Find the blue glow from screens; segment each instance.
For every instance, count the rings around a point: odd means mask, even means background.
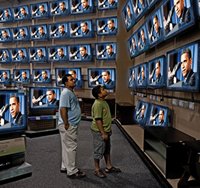
[[[13,14],[10,8],[5,8],[7,9],[0,9],[0,22],[9,22],[13,21]]]
[[[10,63],[11,62],[11,58],[10,51],[7,49],[0,49],[0,62],[3,63]]]
[[[94,8],[93,2],[92,0],[84,1],[86,2],[81,2],[81,0],[70,0],[70,10],[71,14],[79,14],[92,13],[94,11],[93,6]]]
[[[34,25],[36,26],[31,26],[30,29],[31,39],[34,40],[47,40],[49,35],[48,34],[47,25]]]
[[[36,83],[44,83],[42,84],[46,83],[50,83],[51,81],[51,74],[50,69],[41,69],[43,70],[39,69],[33,69],[33,82]]]
[[[69,7],[68,0],[64,0],[66,1],[53,1],[49,3],[50,9],[50,15],[53,16],[61,16],[68,15],[69,13]]]
[[[118,6],[118,0],[108,1],[110,0],[98,0],[98,8],[99,10],[103,10],[116,9]]]
[[[144,126],[146,123],[148,115],[149,108],[149,104],[147,102],[141,101],[139,100],[137,103],[136,107],[135,114],[134,114],[136,122],[141,125]]]
[[[31,47],[33,48],[29,48],[29,58],[31,62],[42,62],[40,63],[46,62],[48,58],[47,59],[47,55],[46,48],[44,47],[39,47],[35,48],[37,47]]]
[[[16,83],[29,84],[31,79],[30,78],[30,70],[28,69],[14,69],[13,72],[13,81]]]
[[[53,47],[49,47],[48,50],[48,55],[49,61],[59,61],[57,62],[62,61],[66,61],[68,60],[67,47],[65,46],[57,46]]]
[[[11,42],[13,39],[13,37],[10,29],[8,28],[2,28],[4,29],[0,29],[0,42],[4,43],[5,42]]]
[[[33,4],[30,5],[30,6],[32,18],[43,18],[49,16],[49,14],[48,3],[44,2],[41,3]]]
[[[27,63],[28,63],[28,59],[29,61],[27,51],[25,48],[17,48],[15,49],[11,49],[12,58],[12,62]]]
[[[67,38],[69,34],[68,33],[68,23],[55,23],[57,24],[53,24],[49,25],[49,38],[53,38],[60,39]]]
[[[0,70],[0,84],[6,84],[4,85],[9,84],[10,84],[11,78],[10,70]]]
[[[25,27],[17,27],[12,29],[13,35],[13,40],[20,41],[26,41],[30,39],[30,35],[28,27],[24,26]]]
[[[25,20],[30,19],[30,11],[28,6],[26,5],[22,6],[16,7],[13,8],[13,12],[14,20]]]

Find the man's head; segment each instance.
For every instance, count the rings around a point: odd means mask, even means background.
[[[65,10],[66,7],[65,2],[60,2],[59,4],[59,8],[61,11]]]
[[[156,78],[158,78],[160,76],[161,72],[160,61],[157,61],[155,65],[156,72],[155,70]]]
[[[83,8],[83,9],[87,9],[89,5],[89,4],[88,0],[81,0],[81,4]]]
[[[20,28],[19,30],[20,34],[20,36],[25,36],[26,34],[24,28]]]
[[[75,80],[77,77],[76,71],[74,70],[69,70],[69,75],[70,73]]]
[[[107,45],[106,48],[107,54],[110,55],[113,53],[113,46],[111,45]]]
[[[60,57],[64,56],[64,49],[63,48],[58,48],[57,50],[59,58]]]
[[[133,36],[131,40],[132,44],[132,46],[135,50],[136,46],[136,42],[134,37]]]
[[[37,52],[38,57],[42,57],[43,55],[43,50],[42,49],[38,49]]]
[[[25,79],[27,78],[27,72],[26,71],[22,71],[22,78]]]
[[[132,15],[131,14],[130,6],[128,5],[127,4],[126,11],[128,16]]]
[[[146,105],[143,104],[141,109],[140,116],[143,117],[144,117],[146,108]]]
[[[24,51],[22,50],[18,50],[19,57],[23,58],[25,55],[24,56]]]
[[[42,77],[43,79],[47,79],[48,77],[47,71],[45,70],[43,71],[42,72]]]
[[[47,90],[46,93],[47,99],[49,103],[53,102],[56,98],[56,94],[54,90]]]
[[[10,10],[6,9],[4,11],[4,15],[5,17],[9,17],[10,16],[9,11]]]
[[[93,95],[95,99],[102,98],[106,97],[108,94],[107,90],[103,89],[105,88],[100,85],[95,86],[92,90],[92,95]]]
[[[182,15],[184,8],[184,0],[174,0],[174,5],[176,14],[179,19]]]
[[[140,33],[142,41],[144,42],[145,40],[145,34],[144,29],[141,29]]]
[[[191,49],[190,51],[190,49],[187,49],[183,50],[183,51],[181,55],[181,68],[183,77],[186,77],[188,73],[189,73],[192,68],[191,69],[192,65]]]
[[[102,79],[104,83],[105,83],[109,82],[111,78],[110,71],[103,71],[102,74]]]
[[[8,32],[6,30],[2,30],[1,33],[3,38],[7,38],[8,36]]]
[[[23,7],[21,7],[20,10],[21,15],[26,15],[26,9]]]
[[[4,49],[3,53],[3,57],[6,58],[8,57],[8,54]]]
[[[39,5],[39,10],[41,13],[45,12],[45,8],[43,4],[41,5]]]
[[[160,33],[159,32],[160,25],[159,20],[157,15],[155,15],[153,19],[153,23],[154,29],[156,33]]]
[[[20,112],[20,106],[19,97],[15,96],[11,96],[9,100],[10,109],[10,113],[13,119],[14,117],[15,119],[16,115]]]
[[[71,89],[73,89],[75,86],[75,80],[72,76],[71,74],[65,74],[62,78],[62,84],[66,85],[64,86]]]
[[[115,24],[113,19],[109,20],[108,19],[107,23],[109,30],[113,30],[111,29],[115,28]]]
[[[108,0],[108,3],[111,5],[115,3],[115,0]]]
[[[59,25],[59,28],[58,26],[59,33],[64,33],[65,31],[65,26],[63,25]]]
[[[160,110],[159,113],[159,118],[158,116],[159,122],[163,122],[164,120],[164,110]]]
[[[87,53],[87,50],[85,46],[81,46],[79,49],[80,50],[80,54],[83,58]]]
[[[42,27],[41,25],[38,29],[39,34],[42,35],[45,33],[43,25]]]
[[[3,77],[4,79],[8,78],[8,74],[5,70],[3,73]]]
[[[88,23],[86,22],[82,22],[81,25],[81,29],[83,33],[86,33],[88,30]]]
[[[145,78],[145,69],[143,65],[141,68],[141,77],[143,81]]]

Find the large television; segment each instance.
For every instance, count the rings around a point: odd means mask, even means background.
[[[13,21],[13,14],[11,10],[11,8],[4,8],[6,9],[1,8],[0,11],[0,22],[4,22],[4,23]]]
[[[13,14],[14,20],[18,21],[27,20],[31,18],[31,17],[29,6],[25,5],[21,6],[18,6],[13,8]]]
[[[135,57],[139,55],[138,44],[138,36],[136,32],[134,32],[130,37],[127,42],[129,44],[127,45],[130,57],[131,58]]]
[[[7,28],[0,28],[0,43],[4,43],[13,41],[13,37],[12,34],[11,29]]]
[[[27,124],[27,108],[26,110],[27,105],[26,100],[27,102],[27,98],[24,92],[17,90],[0,90],[0,121],[1,119],[0,126],[0,135],[11,134],[16,134],[23,133],[26,128]]]
[[[78,45],[72,45],[68,46],[69,61],[74,62],[88,62],[92,61],[92,49],[90,44],[80,44]]]
[[[75,84],[76,84],[75,88],[82,88],[83,82],[82,84],[82,79],[81,68],[73,67],[71,68],[56,68],[55,70],[56,84],[57,86],[61,86],[64,87],[63,83],[62,85],[62,80],[63,76],[67,74],[71,74],[75,80]]]
[[[6,85],[10,84],[11,80],[11,74],[10,70],[2,70],[1,68],[0,73],[0,84],[2,84]]]
[[[103,88],[110,90],[114,90],[116,86],[116,72],[115,68],[88,68],[88,87],[91,88],[96,87],[94,86],[101,85],[105,87]]]
[[[137,88],[146,88],[147,86],[147,80],[148,70],[147,63],[143,63],[139,65],[137,65],[135,69],[136,69],[136,76],[137,82],[136,80]]]
[[[50,12],[50,16],[63,16],[68,15],[70,11],[69,8],[69,3],[68,5],[69,1],[67,0],[56,0],[49,2]]]
[[[136,77],[137,73],[137,69],[136,66],[132,66],[134,67],[129,68],[129,72],[128,83],[128,88],[135,89],[137,88],[137,81]]]
[[[11,49],[12,62],[15,63],[27,63],[29,62],[28,53],[26,48],[15,48]]]
[[[167,69],[165,56],[159,56],[161,57],[156,57],[156,58],[149,61],[147,66],[148,66],[148,77],[147,81],[148,87],[153,88],[161,88],[166,87],[167,73]]]
[[[56,23],[49,25],[48,24],[49,30],[49,38],[54,39],[63,39],[68,37],[69,36],[68,27],[68,23],[64,22],[66,23]]]
[[[117,51],[117,44],[114,42],[107,42],[105,43],[99,43],[95,44],[96,54],[96,59],[99,60],[114,60],[116,59]]]
[[[79,14],[92,13],[94,10],[94,3],[93,5],[94,1],[92,0],[70,0],[70,12],[72,15]]]
[[[16,41],[28,41],[30,38],[29,28],[26,26],[22,26],[24,27],[16,27],[12,29],[13,36],[13,40]]]
[[[47,26],[46,24],[41,24],[43,25],[36,25],[30,26],[30,30],[31,40],[47,40],[49,36]]]
[[[66,46],[51,46],[53,47],[48,47],[48,57],[49,61],[56,62],[61,62],[65,61],[65,63],[68,59],[67,48]]]
[[[45,47],[44,46],[42,47],[32,47],[28,49],[29,51],[29,58],[30,62],[37,62],[42,63],[47,62],[48,57],[47,56],[47,52]]]
[[[32,72],[32,79],[33,83],[38,83],[47,84],[51,83],[52,79],[51,81],[51,70],[49,69],[43,69],[39,68],[41,69],[33,69]]]
[[[82,20],[80,21],[75,21],[69,22],[70,37],[73,38],[89,38],[94,36],[94,33],[92,20]]]
[[[194,4],[192,0],[187,0],[175,1],[176,3],[175,5],[173,0],[168,0],[164,2],[162,6],[163,16],[164,33],[165,39],[167,39],[180,33],[189,28],[195,24],[194,10],[193,5]]]
[[[98,2],[97,6],[98,10],[105,10],[116,9],[118,6],[118,0],[98,0]]]
[[[9,49],[0,49],[0,63],[6,63],[6,64],[11,62],[11,58],[10,51]]]
[[[101,36],[108,35],[116,35],[118,31],[118,22],[117,17],[104,17],[106,18],[102,18],[96,19],[97,33],[97,35]]]
[[[12,78],[13,82],[15,82],[17,84],[30,84],[31,80],[30,69],[13,69],[13,80]]]
[[[200,70],[199,69],[200,65],[199,60],[200,56],[199,51],[200,50],[199,45],[199,41],[197,41],[183,46],[177,49],[172,50],[168,52],[166,56],[167,60],[167,68],[168,72],[167,81],[167,88],[173,90],[197,92],[199,91],[199,84],[200,86],[199,79]]]
[[[38,18],[36,19],[41,18],[47,18],[49,15],[49,7],[47,2],[40,2],[42,3],[38,3],[30,4],[31,16],[33,18]]]

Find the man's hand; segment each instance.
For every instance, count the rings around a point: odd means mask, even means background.
[[[104,133],[101,133],[101,135],[103,139],[104,140],[106,140],[104,141],[108,140],[108,134],[106,132],[102,132]]]
[[[69,127],[69,124],[65,124],[64,126],[67,131]]]

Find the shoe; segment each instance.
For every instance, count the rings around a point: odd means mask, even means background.
[[[81,172],[80,170],[74,174],[70,175],[66,175],[70,178],[73,179],[79,178],[82,178],[86,176],[85,172]]]
[[[67,170],[63,168],[59,170],[61,171],[59,172],[63,173],[67,173]]]
[[[105,178],[106,176],[106,174],[101,170],[97,170],[93,173],[98,177],[101,178]]]
[[[118,173],[122,171],[120,169],[115,167],[110,167],[112,168],[107,169],[109,168],[105,168],[105,172],[108,173]]]

